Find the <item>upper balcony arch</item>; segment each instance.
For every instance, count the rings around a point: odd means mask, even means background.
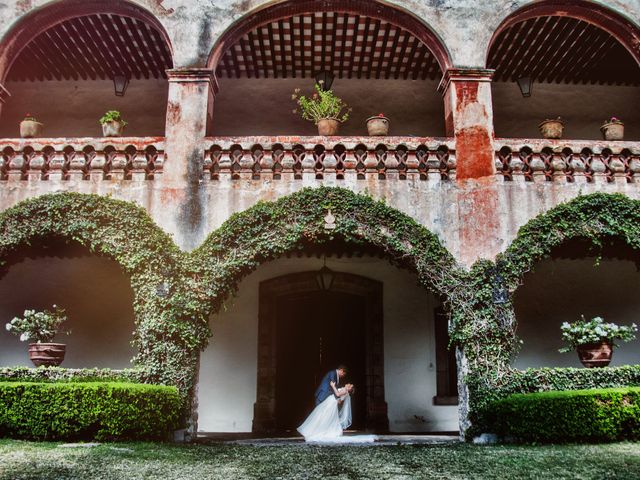
[[[540,122],[560,116],[564,122],[563,138],[591,140],[601,139],[601,126],[607,118],[616,117],[625,123],[625,139],[640,139],[640,119],[633,107],[640,98],[640,27],[620,11],[593,1],[542,0],[522,6],[503,19],[493,34],[486,55],[486,67],[494,70],[493,97],[496,137],[541,138],[537,130]]]
[[[352,14],[390,23],[410,33],[427,46],[437,61],[441,70],[444,71],[452,66],[451,56],[444,42],[431,26],[405,9],[375,0],[329,0],[321,2],[310,0],[281,0],[274,4],[264,5],[247,13],[232,24],[226,30],[216,41],[209,55],[207,65],[212,68],[217,68],[226,52],[245,35],[258,28],[279,20],[310,13],[332,13]]]
[[[218,136],[271,135],[314,135],[315,127],[291,115],[293,106],[281,108],[296,87],[305,92],[313,88],[315,73],[327,70],[335,75],[334,91],[354,108],[351,117],[341,130],[341,135],[366,135],[365,119],[382,111],[391,119],[393,135],[444,136],[445,130],[442,99],[436,90],[443,73],[452,66],[451,55],[438,34],[420,18],[399,7],[372,0],[326,1],[322,2],[288,0],[255,9],[234,22],[218,39],[211,50],[207,64],[215,73],[221,90],[215,99],[215,111],[209,133]]]
[[[166,98],[168,86],[166,70],[173,67],[173,50],[169,36],[158,16],[134,1],[118,0],[107,2],[96,0],[60,0],[46,3],[24,15],[11,27],[0,41],[0,82],[5,99],[0,137],[17,137],[19,123],[27,111],[46,125],[42,136],[70,137],[97,136],[101,130],[97,120],[108,110],[120,110],[129,124],[125,134],[162,136],[164,132]],[[129,83],[126,100],[114,92],[116,77],[125,77]],[[136,96],[135,107],[130,100],[131,94]]]

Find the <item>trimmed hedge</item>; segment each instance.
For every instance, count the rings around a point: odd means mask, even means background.
[[[16,367],[0,367],[0,382],[18,381],[25,382],[108,382],[143,383],[148,374],[143,368],[127,369],[118,370],[105,368],[104,369],[92,368],[77,369],[52,366],[28,367],[18,366]]]
[[[502,436],[510,436],[528,442],[561,443],[565,442],[631,440],[640,439],[640,388],[636,387],[622,388],[547,392],[525,394],[516,394],[495,402],[491,406],[491,414],[495,433]]]
[[[182,401],[175,387],[128,383],[104,382],[72,382],[56,383],[0,382],[0,437],[46,440],[78,440],[167,439],[172,432],[179,427]]]

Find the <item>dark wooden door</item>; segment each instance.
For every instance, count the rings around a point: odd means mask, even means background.
[[[366,342],[365,307],[363,297],[336,292],[317,291],[279,298],[276,307],[277,316],[276,423],[280,430],[293,430],[301,424],[314,407],[314,392],[323,375],[343,363],[348,366],[348,376],[342,383],[350,382],[356,384],[356,393],[352,398],[353,429],[364,429],[366,416],[366,378],[365,374]]]

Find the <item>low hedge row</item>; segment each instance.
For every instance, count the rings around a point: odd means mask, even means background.
[[[48,440],[78,440],[167,439],[171,433],[179,427],[182,401],[175,387],[127,383],[105,382],[70,382],[56,383],[0,382],[0,437]]]
[[[509,436],[527,442],[559,443],[570,442],[628,440],[640,439],[640,388],[636,387],[620,388],[547,392],[526,394],[516,394],[492,403],[490,410],[491,422],[494,432],[503,437]]]
[[[37,368],[18,366],[16,367],[0,367],[0,382],[9,381],[38,382],[65,382],[73,381],[92,382],[96,381],[109,382],[123,382],[144,383],[144,379],[148,376],[146,370],[139,368],[132,368],[119,370],[104,368],[86,368],[78,369],[49,366],[42,366]]]

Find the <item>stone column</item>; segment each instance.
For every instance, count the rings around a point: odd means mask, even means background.
[[[495,175],[493,140],[494,136],[491,91],[491,81],[494,70],[478,69],[450,69],[445,72],[439,88],[444,97],[446,128],[447,136],[455,136],[456,144],[456,180],[476,179]]]
[[[211,117],[214,96],[217,91],[217,84],[213,71],[205,68],[181,68],[168,70],[169,88],[165,130],[166,142],[165,146],[166,160],[163,167],[161,205],[164,213],[160,212],[161,224],[169,232],[174,234],[174,238],[182,249],[192,249],[202,241],[202,226],[203,204],[198,186],[202,175],[204,156],[203,140],[207,132],[207,124]]]

